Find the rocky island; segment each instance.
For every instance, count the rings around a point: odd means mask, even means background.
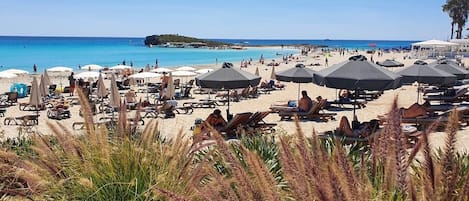
[[[173,34],[164,34],[162,35],[153,35],[145,37],[145,39],[144,44],[149,47],[155,46],[166,47],[187,48],[185,47],[192,48],[204,48],[208,47],[209,48],[230,47],[233,45],[231,44],[225,43],[209,40],[201,39]]]

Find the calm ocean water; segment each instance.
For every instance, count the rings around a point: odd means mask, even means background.
[[[200,64],[213,64],[217,59],[220,65],[223,61],[236,62],[249,59],[258,60],[261,54],[266,58],[271,58],[278,57],[278,54],[285,55],[298,52],[298,50],[286,49],[277,49],[255,48],[240,51],[238,50],[226,50],[163,48],[148,48],[143,45],[143,38],[112,38],[90,37],[26,37],[0,36],[0,71],[11,68],[16,68],[31,71],[34,64],[38,65],[38,71],[41,72],[46,68],[54,66],[65,66],[77,69],[79,65],[93,64],[97,64],[105,66],[112,66],[121,63],[125,60],[128,65],[131,61],[136,67],[142,67],[147,64],[154,65],[157,58],[159,66],[164,66],[169,67],[174,66]],[[396,48],[409,46],[413,41],[372,41],[330,40],[236,40],[216,39],[216,40],[234,43],[242,43],[248,45],[275,45],[306,44],[326,45],[330,47],[357,48],[368,48],[370,43],[375,43],[378,48]]]

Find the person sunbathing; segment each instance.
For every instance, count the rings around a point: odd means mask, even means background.
[[[400,108],[401,116],[403,118],[413,118],[432,115],[432,111],[431,111],[429,102],[427,100],[425,103],[421,105],[417,103],[412,104],[412,105],[407,108]]]
[[[377,128],[377,124],[375,123],[368,122],[364,122],[357,127],[359,128],[353,129],[352,128],[346,116],[342,116],[339,123],[339,127],[336,129],[335,133],[338,135],[342,135],[348,137],[366,137],[372,134],[373,131]]]
[[[205,122],[209,125],[213,127],[217,130],[219,131],[227,125],[227,124],[226,120],[222,117],[221,112],[221,110],[217,109],[216,109],[206,118]]]

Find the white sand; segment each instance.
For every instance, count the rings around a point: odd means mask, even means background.
[[[416,86],[404,86],[398,89],[386,91],[381,97],[368,103],[366,108],[357,110],[357,116],[359,121],[367,121],[387,112],[390,108],[393,99],[398,96],[399,106],[406,107],[416,102]],[[284,102],[297,99],[298,88],[298,84],[294,83],[286,83],[286,89],[274,91],[270,94],[263,94],[254,99],[241,100],[240,102],[232,102],[230,109],[232,114],[243,112],[267,111],[270,105],[279,101]],[[174,137],[180,129],[188,138],[193,133],[189,130],[196,118],[200,118],[205,119],[214,109],[202,109],[196,108],[191,115],[182,114],[176,115],[176,118],[168,119],[158,118],[161,134],[168,137]],[[50,132],[46,122],[59,122],[73,132],[79,133],[84,131],[73,131],[71,128],[72,123],[78,121],[82,121],[82,119],[78,114],[79,105],[70,107],[72,118],[59,121],[47,119],[46,111],[40,111],[39,125],[32,128],[41,133],[46,134]],[[321,122],[311,121],[301,121],[300,124],[306,134],[312,134],[314,129],[320,132],[335,129],[338,125],[338,121]],[[319,95],[330,100],[336,99],[336,89],[325,88],[314,84],[301,84],[301,90],[307,90],[311,98],[313,98]],[[278,123],[277,130],[283,133],[292,134],[295,132],[295,126],[293,121],[280,121],[278,114],[271,114],[263,120],[270,123]],[[314,70],[319,70],[324,69],[324,56],[319,53],[314,53],[306,57],[300,56],[299,60],[306,65],[319,62],[322,66],[308,67]],[[411,65],[416,59],[409,59],[403,60],[405,53],[385,53],[384,56],[378,57],[377,54],[373,55],[374,61],[382,61],[393,58],[407,66]],[[259,64],[256,58],[252,65],[244,69],[252,73],[259,67],[260,76],[265,80],[269,79],[271,72],[271,67]],[[31,76],[23,76],[12,80],[0,79],[0,91],[3,92],[9,91],[12,81],[19,81],[23,83],[31,83]],[[463,128],[458,134],[458,144],[461,151],[469,151],[469,137],[467,129]],[[8,125],[3,125],[3,121],[4,117],[0,118],[1,125],[0,130],[3,130],[6,137],[13,137],[18,135],[18,126]],[[329,66],[344,61],[349,58],[353,54],[348,54],[341,56],[336,52],[332,52],[332,57],[328,57]],[[20,111],[18,106],[12,106],[7,109],[6,117],[12,117],[35,113],[33,112]],[[431,143],[437,146],[443,145],[445,133],[433,133],[431,136]],[[60,81],[66,86],[68,85],[67,77],[58,78],[53,76],[53,73],[49,73],[52,82],[59,85]],[[352,118],[352,110],[346,111],[331,111],[339,114],[335,117],[339,120],[341,116],[346,116],[350,121]],[[290,68],[299,62],[293,61],[286,64],[283,63],[279,66],[275,68],[277,72]],[[192,94],[194,99],[184,100],[179,100],[178,103],[181,107],[184,102],[193,101],[204,98],[208,98],[208,95],[200,95]],[[217,107],[222,110],[222,114],[226,117],[226,106]],[[214,64],[210,65],[201,65],[195,67],[202,68],[210,67],[214,68]],[[30,98],[22,98],[18,102],[28,102]],[[138,96],[144,99],[145,94],[138,93]],[[233,64],[237,67],[241,66],[239,62]],[[181,78],[181,80],[189,80],[192,78]],[[132,116],[136,113],[131,110],[130,115]],[[360,52],[362,54],[368,57],[371,55]],[[153,119],[146,118],[145,121],[148,122]],[[106,85],[109,86],[109,80],[106,80]],[[396,71],[400,68],[395,68],[391,71]],[[281,62],[281,58],[275,61]],[[314,56],[321,56],[315,59]],[[466,60],[465,64],[469,64]]]

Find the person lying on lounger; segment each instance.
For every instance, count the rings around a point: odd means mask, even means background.
[[[400,113],[401,111],[402,118],[413,118],[421,116],[427,116],[432,114],[432,112],[430,108],[430,105],[428,101],[425,102],[425,103],[421,105],[417,103],[412,104],[412,105],[407,108],[400,108]]]
[[[226,120],[222,117],[221,112],[219,109],[215,109],[214,112],[209,115],[205,121],[208,125],[210,125],[215,128],[215,129],[219,131],[220,130],[226,126],[227,124]]]
[[[367,137],[373,133],[378,127],[378,121],[374,120],[373,122],[373,120],[369,122],[364,122],[358,125],[356,129],[352,129],[348,120],[346,116],[342,116],[339,123],[339,127],[337,128],[335,133],[339,135],[342,135],[348,137]]]

